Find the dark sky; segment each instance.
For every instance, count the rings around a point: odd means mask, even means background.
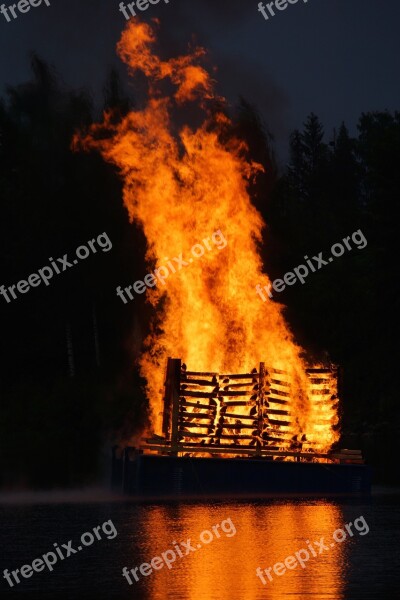
[[[314,111],[320,116],[328,133],[344,119],[353,132],[361,111],[400,109],[400,83],[399,72],[400,38],[399,34],[400,0],[308,0],[308,4],[301,0],[266,21],[257,10],[258,0],[170,0],[169,4],[161,0],[159,4],[150,7],[144,15],[161,19],[164,39],[171,49],[194,38],[209,49],[213,61],[218,67],[219,90],[233,102],[240,94],[258,105],[269,127],[276,137],[279,154],[285,159],[287,136],[292,129],[301,125],[309,112]],[[19,83],[29,78],[29,52],[33,50],[54,64],[68,85],[89,88],[95,97],[99,96],[108,68],[119,62],[115,55],[115,45],[126,22],[118,10],[119,0],[51,0],[50,8],[43,4],[9,23],[0,15],[1,56],[0,79],[2,91],[5,85]]]

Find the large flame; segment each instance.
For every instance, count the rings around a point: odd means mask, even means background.
[[[247,183],[262,167],[245,158],[245,146],[241,140],[222,142],[222,134],[230,122],[224,113],[206,109],[214,97],[212,78],[200,63],[205,51],[199,47],[186,56],[162,61],[153,50],[156,40],[153,26],[131,21],[117,46],[119,55],[134,73],[141,71],[148,79],[149,99],[143,110],[131,111],[117,126],[112,114],[105,114],[103,124],[92,126],[89,135],[79,137],[80,144],[87,148],[98,148],[105,159],[119,167],[124,183],[123,198],[131,219],[140,223],[147,238],[147,261],[154,267],[175,265],[164,285],[148,290],[148,299],[158,310],[140,362],[141,371],[147,382],[147,392],[153,415],[153,426],[159,431],[166,360],[168,356],[181,357],[191,370],[223,373],[248,372],[262,361],[287,373],[291,384],[291,410],[295,415],[295,433],[307,433],[308,439],[316,441],[320,450],[327,450],[337,437],[331,426],[336,424],[336,411],[322,403],[318,410],[313,406],[308,392],[310,383],[305,371],[301,348],[296,344],[282,314],[283,306],[271,301],[263,302],[255,291],[255,284],[269,285],[270,281],[262,271],[262,263],[257,248],[262,239],[263,218],[251,203]],[[185,125],[177,128],[172,112],[186,113],[188,102],[202,109],[202,123],[196,127]],[[201,244],[206,248],[206,238],[211,249],[180,270],[174,258],[181,256],[189,263],[192,245]],[[218,239],[226,240],[226,247],[212,244],[212,233],[221,231]],[[327,417],[327,422],[321,425],[320,418]],[[163,90],[168,84],[169,94]]]

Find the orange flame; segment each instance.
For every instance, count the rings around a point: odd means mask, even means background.
[[[128,64],[132,73],[140,71],[148,78],[149,100],[145,108],[130,113],[116,126],[111,114],[105,114],[103,124],[92,126],[89,135],[76,137],[82,147],[99,149],[104,158],[119,167],[124,183],[123,198],[131,219],[141,223],[148,242],[147,260],[159,267],[180,256],[189,260],[191,246],[195,244],[209,245],[211,249],[182,269],[170,273],[166,285],[148,291],[149,301],[158,308],[158,317],[145,344],[145,351],[140,361],[141,371],[147,382],[147,392],[152,410],[154,428],[159,432],[166,358],[173,355],[182,358],[193,371],[248,372],[260,362],[286,371],[291,383],[291,409],[295,415],[295,433],[304,433],[318,444],[319,451],[327,450],[338,436],[331,427],[337,423],[336,410],[330,406],[314,407],[309,394],[310,385],[300,347],[296,344],[283,316],[283,307],[275,302],[262,302],[255,290],[255,284],[269,285],[270,281],[262,271],[262,262],[256,246],[262,242],[263,219],[252,204],[247,189],[249,181],[262,167],[245,158],[245,144],[240,140],[223,142],[220,135],[230,120],[221,112],[211,115],[206,102],[214,97],[213,84],[209,74],[199,63],[205,52],[200,48],[185,56],[163,61],[153,51],[156,38],[153,27],[132,21],[123,33],[117,49],[121,59]],[[171,112],[190,100],[202,108],[206,117],[197,129],[184,125],[176,132]],[[220,231],[227,244],[219,249],[211,244],[212,233]],[[174,87],[172,97],[162,92],[165,81]]]

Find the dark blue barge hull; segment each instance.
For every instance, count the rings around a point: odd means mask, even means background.
[[[124,457],[120,459],[114,457],[112,478],[113,488],[141,498],[204,498],[235,497],[252,498],[282,495],[296,495],[300,496],[315,495],[366,495],[370,493],[371,485],[371,471],[368,466],[360,464],[343,464],[308,462],[284,462],[262,458],[227,458],[180,457],[165,455],[156,455],[135,453],[130,459],[129,453],[125,453]]]

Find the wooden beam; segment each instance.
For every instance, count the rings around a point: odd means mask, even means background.
[[[186,389],[180,389],[180,393],[182,396],[196,398],[203,398],[203,399],[216,397],[220,392],[214,392],[216,393],[211,392],[201,391],[194,391]]]
[[[256,444],[257,455],[261,456],[261,449],[262,447],[260,439],[264,421],[264,403],[265,399],[264,397],[266,381],[265,363],[260,361],[259,370],[259,376],[257,400],[257,426],[258,438]]]
[[[184,406],[196,408],[202,408],[209,409],[214,407],[214,405],[210,404],[197,404],[197,403],[185,401],[184,398],[179,405]],[[197,414],[195,413],[190,413],[193,414]]]
[[[171,448],[172,454],[176,454],[178,451],[178,437],[180,402],[180,388],[181,366],[181,359],[169,359],[170,363],[171,377],[172,410],[171,437]]]
[[[198,372],[190,371],[186,371],[183,373],[187,376],[191,376],[208,377],[206,376],[215,377],[213,376],[218,377],[218,373],[212,372]]]
[[[216,454],[243,454],[251,456],[256,456],[257,450],[253,447],[244,446],[240,447],[235,447],[222,445],[216,446],[206,446],[192,445],[187,443],[185,444],[180,444],[178,452],[181,453],[186,452]],[[309,452],[282,451],[278,449],[268,448],[270,449],[262,449],[261,453],[261,457],[276,457],[278,458],[291,457],[308,458],[306,459],[319,458],[333,461],[334,457],[329,454]],[[164,453],[166,451],[166,447],[162,445],[152,444],[151,445],[141,446],[140,450],[159,450]]]
[[[217,384],[214,382],[208,380],[198,379],[182,379],[182,383],[181,387],[187,385],[200,385],[206,387],[215,387]]]
[[[251,379],[259,377],[257,372],[254,373],[244,374],[223,374],[219,375],[220,380],[226,379],[226,378],[235,380],[246,379]]]
[[[164,401],[163,415],[162,432],[167,438],[170,438],[171,425],[172,395],[172,389],[171,385],[172,379],[172,365],[171,358],[168,358],[167,363],[167,368],[165,384]]]

